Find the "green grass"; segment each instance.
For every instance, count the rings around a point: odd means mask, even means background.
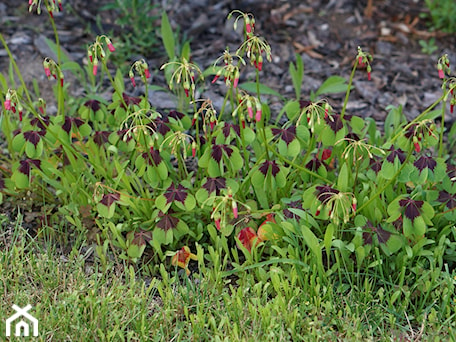
[[[422,340],[431,341],[445,341],[456,338],[456,327],[454,309],[456,298],[453,293],[451,302],[440,310],[447,310],[448,320],[439,320],[434,308],[420,318],[402,308],[411,308],[401,296],[391,305],[393,291],[385,286],[375,289],[373,280],[366,279],[363,283],[349,287],[345,284],[323,285],[316,272],[310,272],[305,276],[306,282],[301,286],[297,285],[297,270],[293,268],[284,276],[282,267],[272,266],[268,270],[269,281],[255,281],[253,273],[238,274],[240,278],[222,278],[218,270],[199,267],[205,272],[195,272],[189,277],[168,265],[160,265],[161,278],[148,278],[147,267],[135,270],[130,266],[111,262],[104,269],[95,262],[85,260],[88,254],[74,246],[71,254],[63,255],[54,243],[32,238],[21,226],[21,216],[0,235],[0,290],[2,294],[0,314],[3,323],[13,312],[11,306],[15,304],[22,307],[29,303],[34,307],[29,312],[39,320],[40,335],[37,341],[261,341],[359,341]],[[0,336],[5,336],[5,325],[1,323]]]

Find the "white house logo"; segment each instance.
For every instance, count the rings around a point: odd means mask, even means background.
[[[32,326],[33,332],[33,336],[38,336],[38,320],[27,312],[33,307],[30,305],[25,306],[27,307],[21,308],[13,304],[12,307],[16,312],[16,313],[6,320],[6,335],[7,337],[11,336],[11,327],[13,326],[15,327],[14,332],[14,336],[25,336],[25,337],[29,336],[30,330],[30,325]]]

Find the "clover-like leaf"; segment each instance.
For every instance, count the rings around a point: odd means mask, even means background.
[[[183,205],[187,197],[187,189],[181,184],[180,183],[176,188],[173,182],[168,188],[165,193],[164,195],[167,200],[167,204],[175,201],[180,202],[181,202]]]
[[[437,165],[437,163],[432,157],[426,156],[421,156],[420,158],[416,160],[413,164],[420,172],[424,170],[422,169],[429,168],[432,172]]]
[[[156,227],[166,231],[177,228],[177,226],[180,220],[176,217],[169,213],[165,214],[161,212],[160,212],[159,216],[160,218],[156,225]]]
[[[220,163],[221,160],[224,152],[227,156],[230,157],[233,151],[232,147],[228,146],[230,145],[220,144],[216,144],[212,146],[212,148],[211,157],[218,163]]]
[[[386,160],[391,163],[394,163],[394,161],[397,157],[401,164],[405,162],[406,156],[405,152],[401,149],[394,149],[392,146],[390,149],[391,153],[387,156]]]
[[[445,190],[441,190],[439,193],[438,199],[437,200],[442,203],[445,203],[446,207],[450,209],[452,209],[456,207],[456,194],[451,194]]]
[[[223,127],[222,130],[223,135],[227,138],[229,137],[232,131],[239,137],[240,137],[240,126],[236,124],[232,124],[225,122]]]
[[[31,159],[20,160],[20,165],[18,169],[19,172],[27,176],[30,176],[31,166],[34,166],[40,169],[41,164],[41,160]]]
[[[112,204],[120,200],[120,195],[117,193],[110,193],[108,194],[104,194],[100,202],[102,204],[109,208]]]
[[[279,173],[280,169],[280,168],[275,160],[273,161],[265,160],[261,165],[258,170],[265,176],[266,176],[270,168],[272,176],[274,177]]]
[[[216,195],[220,195],[220,190],[226,188],[226,179],[222,177],[208,177],[206,181],[202,186],[202,188],[206,189],[209,194],[215,191]]]
[[[40,141],[41,137],[41,132],[33,131],[28,131],[23,133],[25,141],[32,143],[34,145],[35,149]]]
[[[277,137],[281,138],[287,145],[288,146],[296,137],[296,126],[290,126],[290,127],[286,129],[276,128],[272,128],[272,133]]]
[[[418,200],[414,200],[409,198],[410,199],[403,199],[399,201],[399,205],[404,208],[405,208],[405,216],[413,222],[413,221],[416,217],[420,216],[420,209],[425,201]]]
[[[107,142],[108,142],[108,139],[111,133],[112,132],[106,131],[96,131],[94,134],[93,138],[92,138],[94,143],[100,147]]]
[[[342,129],[344,125],[340,114],[333,114],[333,115],[325,117],[325,121],[334,133],[336,133]],[[348,120],[352,119],[351,118],[351,115],[345,115],[345,119]]]

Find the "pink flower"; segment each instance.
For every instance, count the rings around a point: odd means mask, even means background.
[[[219,218],[214,220],[216,221],[215,222],[217,230],[221,230],[221,219]]]
[[[150,76],[150,72],[148,68],[147,67],[144,71],[144,76],[145,74],[146,79],[150,78],[151,74]]]
[[[261,119],[262,115],[262,111],[261,109],[257,109],[255,117],[255,119],[258,123]]]
[[[136,85],[134,77],[130,77],[131,82],[134,88],[135,86],[136,88]]]
[[[50,78],[51,74],[50,68],[48,67],[44,67],[44,72],[45,70],[46,77]]]
[[[6,99],[4,102],[5,109],[7,110],[11,110],[11,101],[10,99]]]
[[[438,64],[438,74],[440,79],[446,78],[445,77],[445,76],[442,65],[440,64]]]
[[[112,42],[109,41],[107,45],[110,52],[114,52],[115,51],[115,47],[113,46]]]
[[[98,64],[97,60],[94,60],[93,68],[92,71],[94,76],[97,74]]]
[[[216,82],[219,77],[219,75],[216,75],[212,81],[211,84],[212,82],[212,84]]]
[[[238,218],[238,209],[236,201],[233,200],[232,202],[232,206],[233,214],[234,218]]]

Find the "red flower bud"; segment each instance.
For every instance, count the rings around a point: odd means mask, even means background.
[[[5,109],[7,110],[11,110],[11,101],[10,99],[6,99],[4,102]]]
[[[115,51],[115,47],[113,46],[112,42],[109,41],[107,45],[110,52],[114,52]]]
[[[216,82],[219,77],[219,75],[216,75],[212,81],[211,84],[212,82],[212,84]]]
[[[144,71],[144,74],[147,80],[148,79],[151,77],[150,72],[148,68],[147,67]]]
[[[321,160],[324,161],[330,158],[332,153],[331,149],[324,149],[322,153]]]

